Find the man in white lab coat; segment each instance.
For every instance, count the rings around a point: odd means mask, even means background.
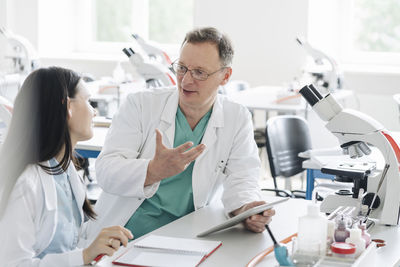
[[[260,198],[260,191],[258,185],[260,162],[253,134],[253,128],[250,114],[246,108],[217,93],[218,87],[227,83],[232,73],[231,63],[233,56],[233,49],[228,38],[213,28],[200,28],[188,33],[182,45],[179,59],[173,64],[177,77],[177,88],[150,90],[130,95],[115,116],[102,151],[96,163],[96,173],[98,182],[104,191],[96,205],[98,220],[88,225],[88,239],[91,240],[101,228],[111,225],[121,225],[131,230],[136,238],[208,204],[214,199],[221,196],[226,212],[232,216],[236,215],[250,208],[264,203]],[[254,232],[262,232],[276,211],[270,210],[260,215],[255,215],[245,221],[246,228]]]

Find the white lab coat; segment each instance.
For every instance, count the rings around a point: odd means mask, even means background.
[[[96,174],[98,182],[104,191],[100,197],[95,207],[98,216],[96,221],[88,222],[88,240],[91,241],[102,228],[113,225],[125,225],[128,220],[145,199],[153,196],[158,188],[159,182],[148,186],[144,186],[149,161],[153,158],[155,151],[155,129],[158,128],[163,134],[163,144],[168,147],[173,147],[175,131],[175,120],[178,104],[179,92],[175,89],[164,89],[150,90],[129,95],[119,111],[114,117],[103,148],[96,162]],[[248,110],[239,104],[231,101],[224,96],[218,95],[202,141],[207,147],[196,160],[193,169],[192,182],[194,205],[196,210],[203,207],[216,197],[223,187],[222,199],[226,212],[230,212],[247,203],[260,199],[260,190],[258,184],[260,169],[260,162],[254,138],[251,116]]]
[[[72,251],[60,254],[49,254],[40,259],[34,257],[38,255],[48,247],[54,235],[57,224],[57,194],[53,175],[47,174],[42,168],[35,164],[32,164],[27,167],[18,180],[12,192],[5,212],[3,217],[0,221],[0,258],[1,266],[70,266],[83,265],[82,249],[76,249]],[[85,188],[83,182],[77,173],[71,162],[69,168],[71,187],[80,210],[80,214],[83,222],[84,215],[82,209],[85,197]]]

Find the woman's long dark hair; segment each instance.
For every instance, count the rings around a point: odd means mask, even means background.
[[[68,98],[74,98],[77,92],[77,86],[81,78],[78,74],[71,70],[58,67],[51,67],[36,70],[29,75],[24,82],[15,100],[12,118],[6,139],[0,151],[0,219],[5,209],[12,190],[18,178],[29,164],[37,164],[49,174],[59,174],[67,170],[70,163],[75,161],[68,125]],[[54,167],[50,167],[43,164],[43,162],[50,160],[64,149],[64,153],[62,158],[58,165]],[[83,209],[86,216],[93,219],[96,215],[93,210],[89,202],[86,197]]]

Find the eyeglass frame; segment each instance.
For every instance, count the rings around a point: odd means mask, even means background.
[[[228,68],[228,66],[224,66],[217,70],[211,73],[208,73],[204,70],[196,68],[197,69],[190,69],[184,65],[179,63],[179,62],[176,61],[171,64],[172,69],[174,70],[176,75],[182,76],[182,77],[189,71],[193,79],[200,81],[204,81],[206,80],[212,75],[226,68]],[[198,79],[193,76],[193,72],[191,71],[195,71],[198,70],[203,72],[208,76],[204,79]],[[175,69],[174,66],[174,65],[178,65],[183,67],[186,69],[184,73],[182,74],[178,74]]]

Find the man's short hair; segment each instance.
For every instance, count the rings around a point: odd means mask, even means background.
[[[231,66],[234,53],[232,44],[229,38],[224,34],[220,32],[215,28],[211,27],[205,27],[203,28],[198,28],[191,31],[187,33],[183,42],[182,43],[182,47],[186,43],[194,43],[192,44],[209,42],[214,44],[217,46],[220,60],[223,66]]]

